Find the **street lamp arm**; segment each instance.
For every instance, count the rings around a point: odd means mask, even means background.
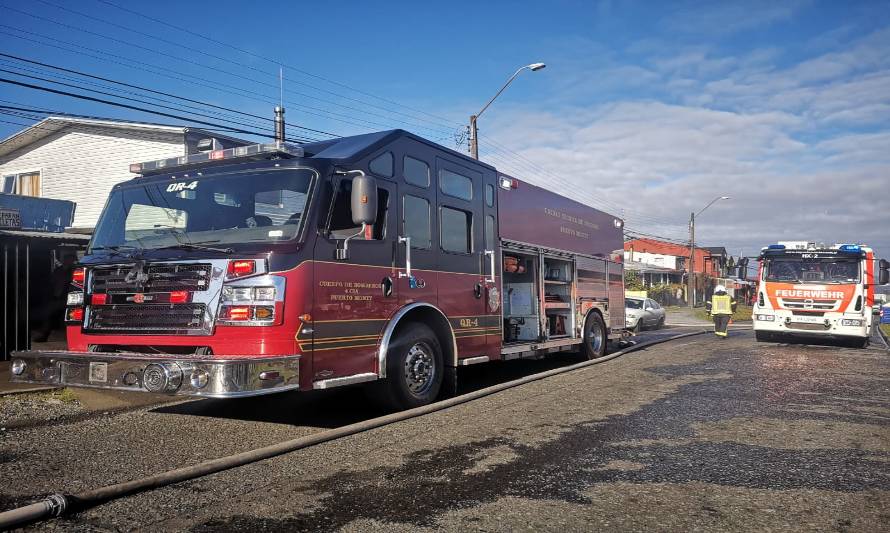
[[[531,68],[527,64],[526,66],[520,67],[506,82],[500,89],[483,107],[483,108],[475,115],[477,119],[512,82],[523,70]]]
[[[727,200],[731,198],[727,196],[720,196],[715,198],[701,210],[694,216],[698,216],[700,215],[713,204],[720,200]]]

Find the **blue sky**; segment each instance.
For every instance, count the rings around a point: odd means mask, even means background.
[[[284,65],[288,122],[340,135],[400,126],[455,148],[467,116],[478,109],[517,67],[536,61],[547,62],[546,70],[523,74],[480,119],[482,157],[505,171],[622,215],[632,230],[685,240],[688,216],[719,194],[734,197],[713,207],[698,220],[697,241],[751,254],[768,242],[783,239],[868,242],[890,257],[890,3],[815,1],[759,2],[390,2],[282,2],[276,6],[220,1],[212,3],[33,0],[0,0],[0,51],[266,116],[277,98],[277,61]],[[0,99],[42,109],[173,123],[182,122],[0,84]],[[118,8],[114,4],[177,25],[178,29]],[[21,127],[0,122],[0,136],[7,136]],[[26,118],[0,116],[0,120],[29,123]],[[9,69],[14,62],[0,59],[0,68]],[[2,72],[2,77],[26,81],[23,77]],[[130,69],[132,60],[149,64]]]

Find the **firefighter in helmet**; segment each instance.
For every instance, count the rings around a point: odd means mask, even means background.
[[[728,326],[732,313],[735,311],[737,304],[733,298],[727,294],[726,288],[722,285],[717,285],[712,296],[710,301],[706,303],[707,309],[713,318],[715,326],[715,334],[719,337],[726,338]]]

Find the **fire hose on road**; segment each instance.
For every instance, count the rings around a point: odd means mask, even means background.
[[[701,334],[707,331],[694,331],[636,345],[599,358],[535,374],[416,408],[387,415],[267,446],[130,481],[107,486],[71,495],[55,494],[35,503],[0,513],[0,530],[6,530],[43,520],[76,513],[115,499],[185,481],[256,462],[384,426],[414,418],[459,405],[519,386],[550,377],[605,362],[631,352],[670,341]]]

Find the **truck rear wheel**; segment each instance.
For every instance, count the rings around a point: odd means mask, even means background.
[[[867,348],[869,345],[869,337],[864,337],[862,338],[857,338],[850,341],[850,345],[855,348]]]
[[[589,313],[587,320],[585,322],[583,340],[581,352],[586,359],[590,360],[602,357],[605,353],[607,343],[606,326],[601,316],[598,312],[594,311]]]
[[[442,349],[434,332],[427,326],[420,323],[412,322],[404,325],[387,355],[387,377],[382,383],[382,400],[389,409],[402,410],[421,406],[432,402],[437,398],[443,382],[444,372]]]
[[[755,331],[755,338],[757,342],[769,342],[773,340],[772,336],[769,333],[761,331]]]

